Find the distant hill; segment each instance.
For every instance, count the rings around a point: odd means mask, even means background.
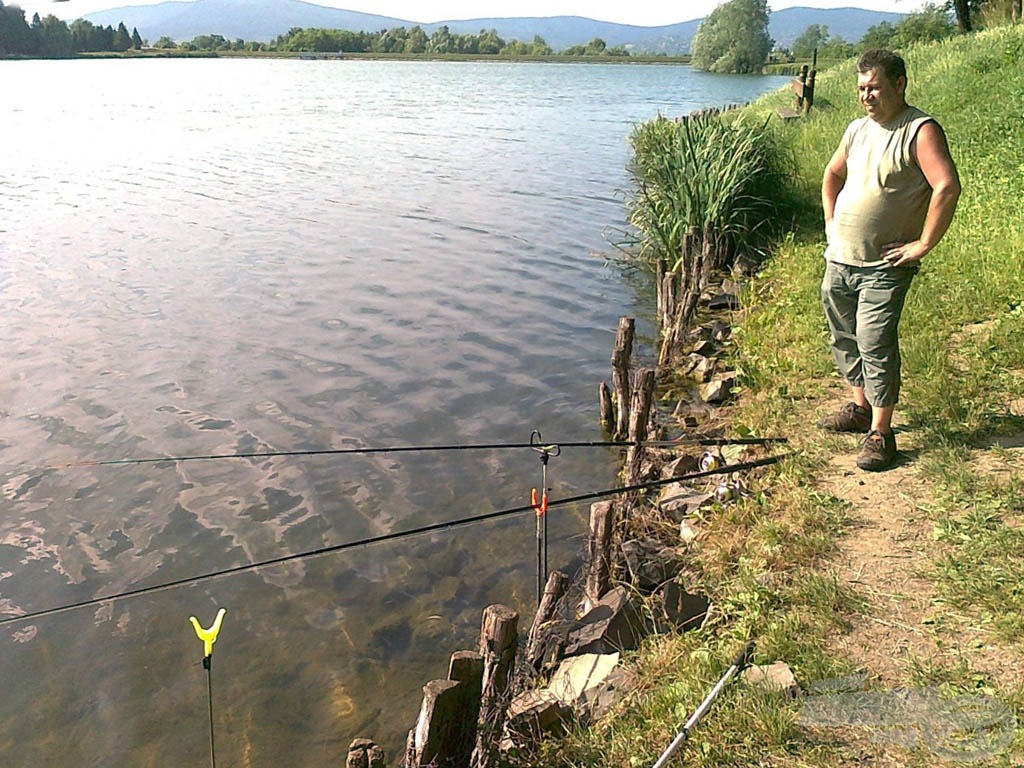
[[[326,28],[371,32],[397,27],[420,26],[429,35],[443,25],[456,34],[474,34],[493,29],[505,40],[531,41],[540,35],[556,52],[600,38],[611,47],[624,46],[635,52],[676,54],[687,53],[701,18],[666,26],[646,27],[611,23],[576,16],[505,18],[486,18],[425,23],[326,7],[299,0],[195,0],[191,2],[171,1],[148,6],[128,6],[87,14],[84,18],[94,24],[115,26],[123,21],[129,29],[136,28],[149,43],[166,36],[178,41],[187,41],[201,35],[218,34],[227,39],[268,42],[292,28]],[[897,23],[905,14],[871,11],[855,8],[821,9],[798,7],[770,13],[769,32],[779,46],[787,47],[811,24],[823,25],[850,42],[857,42],[870,27],[883,21]]]

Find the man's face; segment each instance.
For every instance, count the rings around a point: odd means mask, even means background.
[[[858,73],[858,89],[860,102],[871,119],[880,123],[887,123],[898,115],[904,107],[904,94],[907,80],[902,76],[897,78],[895,83],[891,82],[881,68],[875,68],[865,73]]]

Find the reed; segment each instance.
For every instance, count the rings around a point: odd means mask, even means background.
[[[629,222],[635,231],[634,250],[640,260],[649,263],[666,257],[674,270],[685,257],[684,246],[685,235],[692,230],[712,233],[718,243],[717,266],[726,266],[741,249],[763,254],[772,234],[778,231],[780,203],[784,202],[786,183],[791,165],[762,124],[755,124],[711,109],[676,119],[661,117],[635,127],[629,140],[634,154],[629,169],[634,190],[627,204]]]

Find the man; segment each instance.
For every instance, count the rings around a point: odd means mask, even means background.
[[[851,403],[817,423],[826,430],[867,433],[856,461],[860,468],[874,472],[890,467],[897,454],[891,423],[901,384],[898,325],[907,292],[922,258],[938,244],[951,223],[962,188],[942,129],[934,119],[906,102],[907,75],[902,57],[882,49],[865,52],[858,61],[858,96],[867,116],[851,122],[825,170],[821,187],[827,242],[822,298],[832,337],[832,354],[851,389]]]

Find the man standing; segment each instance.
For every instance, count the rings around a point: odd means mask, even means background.
[[[851,122],[826,168],[821,185],[827,244],[822,297],[831,334],[833,359],[851,387],[851,401],[836,413],[818,421],[819,427],[833,431],[867,432],[856,462],[860,468],[874,472],[890,467],[897,456],[891,422],[901,383],[898,326],[907,292],[921,260],[944,237],[954,214],[962,187],[942,129],[934,119],[905,101],[907,78],[904,60],[893,52],[879,49],[865,52],[857,62],[859,98],[867,116]]]

